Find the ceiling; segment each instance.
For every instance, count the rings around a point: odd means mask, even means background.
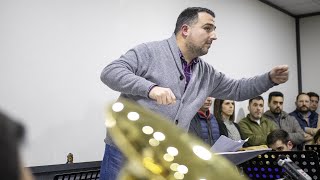
[[[305,17],[315,15],[320,15],[320,0],[260,0],[260,1],[269,5],[291,16],[296,17]]]

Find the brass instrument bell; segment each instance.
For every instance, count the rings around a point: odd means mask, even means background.
[[[130,179],[173,180],[177,179],[200,180],[243,180],[247,178],[240,175],[235,166],[221,156],[211,151],[209,146],[196,137],[183,131],[183,130],[177,127],[169,120],[156,113],[128,100],[121,99],[110,106],[107,110],[107,114],[106,125],[111,136],[114,142],[127,158],[126,164],[119,175],[119,179]]]

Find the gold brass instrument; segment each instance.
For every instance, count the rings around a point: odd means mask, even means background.
[[[144,108],[137,104],[122,99],[111,105],[107,110],[106,126],[115,143],[127,158],[126,166],[120,171],[119,179],[131,180],[135,179],[150,180],[172,180],[176,179],[199,180],[243,180],[247,178],[240,175],[234,165],[221,156],[210,151],[210,147],[199,139],[185,132],[177,127],[167,119],[149,110]]]

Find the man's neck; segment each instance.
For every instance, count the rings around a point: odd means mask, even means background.
[[[271,112],[274,116],[276,118],[278,118],[279,117],[281,113],[277,113]]]
[[[303,111],[297,111],[305,118],[307,118],[311,112],[309,111],[305,111],[307,112]]]
[[[188,65],[189,64],[190,64],[194,58],[195,58],[197,57],[193,55],[188,51],[184,41],[186,40],[184,39],[183,38],[178,36],[177,39],[177,45],[179,48],[184,58]]]
[[[206,114],[209,109],[199,109],[199,111],[205,114]]]
[[[251,115],[249,115],[249,119],[252,121],[256,122],[260,120],[262,118],[257,119],[255,118]]]

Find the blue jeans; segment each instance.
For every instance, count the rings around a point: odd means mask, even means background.
[[[105,149],[104,157],[100,168],[100,180],[116,180],[119,173],[125,161],[125,159],[123,155],[118,148],[106,144]]]

